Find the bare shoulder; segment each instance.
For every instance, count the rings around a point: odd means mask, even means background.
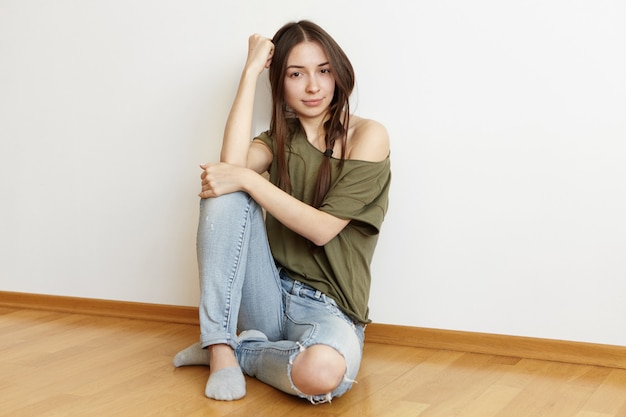
[[[380,123],[371,119],[367,119],[352,115],[350,119],[350,126],[348,134],[347,155],[347,159],[364,160],[364,161],[377,162],[385,160],[388,156],[390,151],[389,135],[385,127]]]

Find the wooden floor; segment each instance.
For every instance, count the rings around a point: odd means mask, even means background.
[[[328,416],[406,416],[521,417],[525,416],[562,417],[599,417],[626,416],[626,370],[465,353],[366,343],[364,358],[357,385],[345,395],[328,404],[314,406],[304,401],[281,393],[249,377],[246,398],[235,402],[215,402],[204,397],[203,391],[209,370],[204,367],[173,368],[170,360],[178,350],[197,340],[198,327],[188,325],[30,310],[1,308],[0,313],[0,416],[133,416],[195,416]]]

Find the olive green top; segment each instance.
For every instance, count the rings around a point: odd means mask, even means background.
[[[371,279],[370,266],[382,222],[388,206],[388,195],[391,177],[389,157],[380,162],[346,160],[340,171],[340,159],[331,158],[332,173],[331,186],[320,210],[340,218],[352,220],[335,238],[321,248],[315,249],[308,240],[290,230],[268,214],[266,224],[271,251],[277,263],[284,267],[291,278],[303,282],[333,298],[341,309],[357,322],[368,323],[368,305]],[[325,156],[308,141],[302,128],[296,130],[286,150],[293,197],[311,205],[319,166]],[[266,131],[257,138],[267,145],[270,150],[275,153],[273,140]],[[278,181],[277,164],[271,164],[269,169],[270,181],[275,185]]]

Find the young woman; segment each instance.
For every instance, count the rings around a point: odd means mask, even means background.
[[[320,404],[346,392],[355,380],[361,361],[370,286],[370,264],[388,202],[390,179],[389,142],[386,130],[381,124],[350,114],[348,100],[354,86],[354,71],[344,52],[324,30],[307,20],[284,25],[271,40],[255,34],[249,38],[249,51],[236,96],[226,124],[220,162],[202,165],[202,190],[197,245],[201,289],[200,312],[201,341],[176,354],[174,365],[210,365],[211,373],[204,393],[216,400],[236,400],[246,395],[244,373],[288,393]],[[254,98],[258,76],[268,67],[274,107],[269,130],[250,141]],[[269,181],[261,174],[268,171]]]

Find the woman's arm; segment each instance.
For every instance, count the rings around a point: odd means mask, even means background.
[[[323,246],[334,237],[349,223],[349,219],[341,219],[310,206],[293,197],[274,185],[252,169],[231,164],[219,163],[201,165],[203,172],[201,176],[202,184],[201,198],[210,198],[237,191],[245,191],[261,206],[285,226],[319,246]]]
[[[350,221],[349,219],[342,219],[315,208],[291,196],[258,175],[253,175],[250,180],[246,181],[244,191],[251,195],[254,199],[258,203],[281,223],[293,231],[299,234],[318,246],[323,246],[341,232]]]
[[[248,157],[250,153],[251,127],[252,123],[254,99],[258,77],[271,63],[274,48],[271,40],[256,34],[249,37],[248,56],[240,80],[239,87],[226,123],[220,157],[220,161],[244,167],[248,166]]]
[[[244,191],[251,195],[255,201],[285,226],[319,246],[323,246],[335,237],[351,220],[339,218],[306,204],[286,193],[258,174],[259,169],[252,165],[247,168],[230,164],[220,163],[202,165],[202,190],[199,197],[210,198],[237,191]],[[379,123],[362,123],[359,129],[355,129],[351,142],[351,154],[361,160],[378,161],[384,160],[388,156],[389,150],[389,142],[386,130]],[[271,152],[266,146],[259,143],[253,143],[250,151],[258,154],[252,159],[262,161],[271,161]]]

